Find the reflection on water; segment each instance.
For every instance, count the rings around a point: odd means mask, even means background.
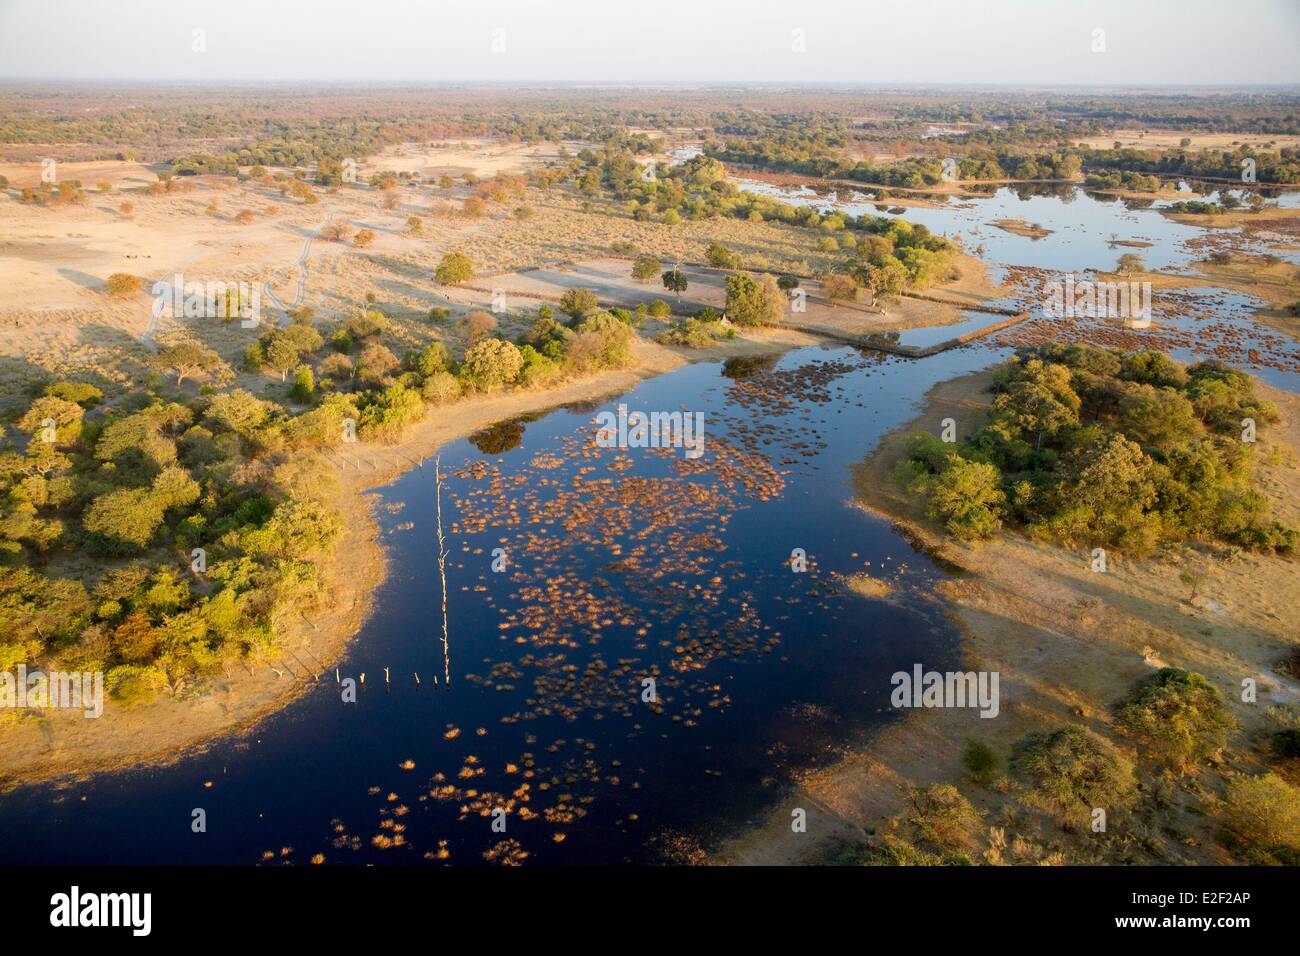
[[[952,199],[942,206],[890,207],[887,211],[928,227],[931,231],[951,238],[962,237],[967,250],[983,249],[980,256],[990,263],[1073,271],[1113,269],[1123,249],[1112,245],[1113,240],[1150,242],[1153,246],[1140,250],[1148,269],[1180,271],[1205,254],[1187,245],[1188,240],[1204,238],[1206,229],[1173,221],[1141,202],[1088,192],[1079,187],[1060,183],[1026,183],[994,187],[988,198]],[[877,215],[882,211],[865,193],[841,188],[820,193],[811,186],[785,187],[737,178],[738,187],[798,205],[831,206],[854,215]],[[990,225],[1001,219],[1023,220],[1051,231],[1040,239],[1019,236]],[[1300,192],[1290,191],[1277,200],[1282,206],[1293,207],[1300,202]],[[1300,263],[1300,252],[1289,250],[1276,253],[1289,261]],[[902,196],[904,191],[891,189],[890,196]]]

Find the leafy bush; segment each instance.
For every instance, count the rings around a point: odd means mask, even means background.
[[[1260,776],[1244,778],[1230,783],[1224,797],[1223,825],[1227,839],[1244,853],[1248,862],[1290,865],[1300,865],[1300,791],[1272,773]]]
[[[693,348],[708,348],[720,339],[735,338],[736,332],[716,320],[705,320],[689,318],[675,323],[659,335],[656,340],[662,344],[682,346]]]
[[[1066,816],[1087,818],[1094,807],[1110,810],[1128,805],[1134,797],[1135,783],[1133,767],[1110,743],[1081,727],[1067,726],[1051,732],[1030,732],[1014,744],[1009,767],[1013,775],[1025,783],[1027,802]]]
[[[965,769],[972,780],[981,783],[987,783],[996,772],[998,761],[996,754],[987,744],[975,738],[968,738],[963,754],[962,762]]]
[[[632,278],[639,282],[647,282],[657,276],[662,268],[661,261],[656,257],[648,254],[637,257],[633,264],[631,272]]]
[[[357,429],[358,436],[363,440],[393,443],[399,441],[408,426],[421,420],[424,415],[424,405],[420,392],[401,384],[396,384],[375,395],[360,411]]]
[[[714,242],[707,247],[705,257],[709,265],[718,269],[739,269],[741,265],[741,259],[739,255],[719,243]]]
[[[434,405],[444,405],[455,401],[460,395],[460,382],[451,372],[439,371],[426,378],[421,387],[421,393],[424,400]]]
[[[581,320],[587,313],[597,310],[599,306],[595,293],[588,289],[580,288],[573,288],[566,291],[562,296],[559,304],[560,310],[576,321]]]
[[[1120,732],[1134,737],[1149,757],[1177,768],[1182,768],[1214,756],[1226,743],[1228,734],[1237,724],[1223,706],[1220,694],[1202,675],[1167,666],[1140,682],[1127,700],[1116,707],[1116,724]]]
[[[518,348],[512,343],[497,338],[487,338],[472,346],[466,353],[460,374],[468,387],[484,391],[490,391],[513,382],[518,378],[523,366],[523,358]]]
[[[90,384],[64,381],[50,384],[44,389],[44,395],[75,403],[85,408],[89,408],[99,404],[104,399],[104,393],[98,388]]]

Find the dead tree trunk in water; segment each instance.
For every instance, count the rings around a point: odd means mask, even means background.
[[[441,485],[440,456],[435,459],[436,505],[436,511],[438,546],[438,563],[442,589],[442,641],[444,653],[444,681],[446,689],[450,689],[449,650],[449,636],[447,616],[447,586],[445,569],[448,553],[445,547],[441,514]]]

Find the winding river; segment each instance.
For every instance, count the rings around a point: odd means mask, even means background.
[[[986,367],[1010,351],[992,342],[913,361],[843,347],[807,346],[771,358],[691,364],[600,401],[503,423],[441,449],[443,518],[448,544],[450,687],[443,677],[434,475],[426,462],[381,489],[375,512],[390,556],[390,574],[375,597],[373,613],[339,667],[342,678],[367,678],[354,703],[345,703],[332,675],[253,731],[168,767],[101,774],[83,783],[25,788],[0,796],[0,863],[440,863],[617,863],[688,859],[764,813],[798,770],[827,761],[889,720],[889,675],[918,663],[941,670],[956,660],[957,635],[929,594],[935,578],[958,571],[937,566],[888,524],[851,504],[850,473],[884,435],[914,417],[925,392],[937,382]],[[1184,244],[1203,231],[1084,196],[1020,198],[1008,190],[953,210],[909,210],[906,217],[942,232],[980,230],[994,264],[1080,270],[1113,265],[1112,234],[1154,242],[1144,253],[1150,266],[1182,267],[1194,257]],[[1235,361],[1278,386],[1300,391],[1293,341],[1253,326],[1249,296],[1207,289],[1182,321],[1181,358],[1207,354],[1232,339]],[[691,458],[682,447],[605,448],[596,441],[596,415],[622,404],[633,410],[703,412],[704,453]],[[999,217],[1041,222],[1055,233],[1039,242],[986,225]],[[861,572],[890,585],[886,596],[864,597],[844,582]],[[207,833],[191,832],[193,809],[206,810]],[[1220,335],[1202,334],[1211,315]],[[1261,361],[1283,350],[1290,360]]]

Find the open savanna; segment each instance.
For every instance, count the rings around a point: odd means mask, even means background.
[[[452,186],[401,183],[388,197],[364,184],[317,190],[319,201],[309,205],[261,182],[211,176],[177,177],[178,190],[151,196],[140,184],[146,168],[119,162],[111,192],[94,191],[94,176],[105,175],[105,163],[59,163],[60,179],[79,179],[88,190],[83,202],[48,206],[22,202],[10,188],[0,198],[0,279],[7,291],[0,309],[0,395],[13,396],[33,380],[76,372],[119,386],[141,376],[148,353],[141,340],[167,335],[179,320],[154,317],[150,286],[179,272],[188,281],[246,281],[265,286],[286,306],[311,306],[318,322],[344,318],[371,299],[418,345],[452,336],[455,317],[438,329],[426,317],[430,306],[448,304],[447,289],[432,282],[433,268],[447,251],[469,255],[479,273],[495,273],[552,263],[605,257],[619,240],[669,263],[701,261],[710,243],[720,242],[739,255],[746,267],[810,274],[834,265],[809,231],[784,224],[722,218],[684,221],[676,225],[634,220],[607,201],[582,199],[563,189],[528,189],[521,201],[489,204],[482,217],[466,216],[462,205],[471,188],[459,180]],[[218,321],[184,320],[190,332],[232,364],[261,330]],[[375,238],[367,248],[322,238],[321,229],[332,222],[371,231]],[[898,327],[951,320],[942,307],[900,306]],[[109,296],[104,281],[117,272],[140,277],[143,291],[126,299]],[[522,146],[506,151],[525,165],[544,161]],[[280,322],[284,315],[263,295],[263,322]],[[644,300],[669,297],[657,283],[643,285]],[[469,166],[479,147],[448,151]],[[516,304],[534,315],[537,303]],[[520,206],[531,210],[525,220],[515,214]],[[374,164],[387,169],[391,153]]]

